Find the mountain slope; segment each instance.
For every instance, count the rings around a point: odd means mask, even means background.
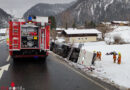
[[[74,20],[79,24],[84,24],[85,21],[93,21],[98,22],[106,20],[106,21],[119,20],[127,20],[128,16],[130,19],[130,0],[78,0],[76,3],[66,10],[57,16],[58,17],[58,23],[60,23],[62,18],[59,18],[62,15],[67,12],[71,15],[69,16],[73,16]]]
[[[31,15],[44,16],[48,16],[53,15],[53,16],[63,11],[72,5],[74,3],[66,4],[47,4],[41,3],[39,4],[38,4],[29,9],[24,15],[24,17],[28,17],[26,16]]]
[[[8,25],[8,20],[9,20],[11,16],[4,11],[4,10],[0,8],[0,28],[5,27]]]

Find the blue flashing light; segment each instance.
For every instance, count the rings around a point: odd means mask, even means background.
[[[32,17],[30,15],[28,18],[28,21],[32,21]]]

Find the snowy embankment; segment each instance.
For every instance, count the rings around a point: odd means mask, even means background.
[[[129,88],[130,88],[130,71],[129,73],[130,69],[130,54],[129,56],[130,52],[130,45],[100,45],[96,46],[86,46],[81,49],[84,49],[93,53],[94,50],[99,51],[103,52],[102,53],[102,59],[101,61],[97,61],[95,66],[96,70],[94,72],[94,76],[95,76],[102,79],[106,78],[110,80],[111,82],[115,82],[114,83],[119,85],[122,86]],[[120,52],[121,52],[122,56],[122,61],[121,65],[113,63],[113,56],[111,55],[106,55],[106,53],[111,52],[113,51]]]
[[[3,34],[6,34],[6,30],[8,29],[4,28],[6,29],[0,29],[0,41],[6,39],[7,37],[8,36],[3,36]]]
[[[114,32],[107,33],[105,39],[105,40],[108,44],[112,44],[115,43],[115,40],[118,40],[120,44],[121,43],[128,43],[126,44],[130,43],[130,26],[119,26],[117,27],[113,27],[116,28],[112,31]]]

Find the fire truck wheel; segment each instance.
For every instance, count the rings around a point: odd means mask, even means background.
[[[17,58],[13,57],[12,58],[15,63],[17,60]]]
[[[46,56],[41,58],[42,61],[46,61],[47,56],[46,58]]]

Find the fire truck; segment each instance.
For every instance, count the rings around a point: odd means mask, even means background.
[[[14,19],[9,21],[9,53],[11,57],[15,60],[17,58],[44,58],[44,59],[48,56],[48,52],[50,48],[50,22],[48,18],[48,17],[29,16],[28,19]]]

